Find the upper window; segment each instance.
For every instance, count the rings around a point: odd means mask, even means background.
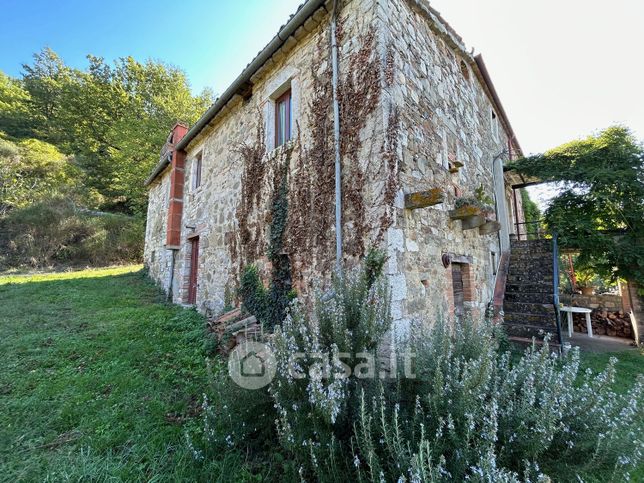
[[[201,152],[196,156],[195,160],[194,171],[194,188],[196,188],[200,187],[202,179],[202,154]]]
[[[291,139],[291,91],[290,89],[275,100],[275,113],[276,127],[275,131],[276,135],[275,143],[275,147],[281,146]]]
[[[491,109],[491,114],[490,118],[492,133],[495,140],[498,140],[499,136],[499,129],[497,116],[493,109],[492,111]]]
[[[460,69],[463,76],[466,80],[469,80],[470,78],[469,70],[464,60],[461,60],[460,63]]]

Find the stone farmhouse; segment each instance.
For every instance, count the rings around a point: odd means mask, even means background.
[[[150,274],[176,303],[195,305],[201,311],[216,315],[234,298],[243,268],[254,263],[267,286],[277,277],[304,297],[330,276],[336,264],[354,266],[372,247],[384,250],[388,256],[385,268],[392,290],[392,313],[396,326],[403,330],[415,318],[468,312],[479,317],[491,303],[498,308],[508,267],[510,241],[524,222],[521,199],[511,187],[521,183],[510,170],[504,173],[504,164],[522,152],[481,56],[474,56],[444,19],[425,0],[307,0],[192,128],[177,123],[170,134],[158,164],[147,181],[149,201],[144,260]],[[525,245],[517,253],[531,253]]]

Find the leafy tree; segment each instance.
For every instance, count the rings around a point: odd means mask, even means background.
[[[65,155],[60,152],[55,146],[36,139],[24,139],[15,143],[9,140],[0,133],[0,214],[12,209],[23,207],[59,194],[67,194],[77,189],[76,184],[77,171]]]
[[[529,236],[533,237],[537,235],[539,231],[539,225],[542,215],[540,210],[535,202],[531,199],[527,190],[524,187],[520,192],[526,225],[526,231]]]
[[[24,137],[28,136],[33,132],[31,127],[33,123],[31,118],[28,104],[30,100],[29,92],[24,89],[21,81],[12,78],[0,71],[0,130],[11,136]]]
[[[100,208],[116,211],[144,212],[147,200],[143,182],[158,160],[159,152],[172,125],[178,121],[193,124],[212,102],[212,93],[207,90],[197,96],[192,95],[185,73],[178,68],[155,61],[139,62],[130,57],[120,58],[110,65],[102,58],[88,55],[89,67],[83,71],[66,66],[60,57],[49,48],[34,55],[33,63],[23,66],[24,73],[22,81],[0,79],[0,102],[6,97],[14,101],[7,110],[23,120],[38,139],[54,144],[62,152],[73,157],[80,168],[84,184],[99,193],[104,201]],[[28,133],[7,130],[13,136],[24,137]],[[2,94],[12,86],[11,96]],[[26,112],[19,111],[18,106],[26,106]],[[24,90],[16,90],[22,84]]]
[[[520,159],[512,167],[522,174],[538,178],[546,182],[560,182],[563,189],[553,200],[545,213],[545,222],[549,227],[558,231],[561,246],[580,249],[579,261],[586,266],[591,266],[603,277],[611,279],[622,278],[633,279],[642,285],[644,278],[644,148],[626,127],[614,126],[581,140],[572,141],[544,153]]]
[[[65,88],[71,81],[72,71],[51,48],[44,48],[41,52],[34,54],[34,61],[31,65],[23,64],[24,73],[22,81],[29,94],[28,102],[32,120],[32,127],[38,138],[55,144],[59,143],[65,134],[65,127],[59,123],[59,115],[64,109],[63,93]]]

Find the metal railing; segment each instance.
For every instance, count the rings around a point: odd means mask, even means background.
[[[548,238],[552,235],[544,228],[542,220],[536,220],[538,221],[522,222],[514,222],[515,234],[518,240],[531,240]]]
[[[559,301],[559,257],[558,236],[557,232],[553,232],[552,235],[553,261],[553,301],[555,313],[558,342],[563,350],[563,341],[561,327],[561,317]]]

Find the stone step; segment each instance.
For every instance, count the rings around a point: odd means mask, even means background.
[[[504,299],[507,302],[539,303],[544,304],[553,304],[553,297],[551,293],[547,292],[533,292],[522,290],[506,291]]]
[[[528,251],[517,251],[511,252],[510,256],[510,260],[523,260],[527,259],[536,260],[547,261],[548,263],[552,263],[553,257],[552,252],[536,250],[537,251],[530,250]]]
[[[534,337],[542,339],[548,334],[552,335],[550,339],[556,341],[557,334],[556,331],[556,327],[534,324],[517,324],[504,322],[504,328],[509,337],[519,337],[530,338]]]
[[[504,309],[504,322],[513,324],[526,325],[550,326],[555,327],[556,323],[554,311],[553,311],[552,315],[515,312],[506,312]]]
[[[538,257],[552,259],[553,255],[551,250],[533,249],[525,248],[527,249],[515,249],[510,252],[511,257]]]
[[[535,264],[540,267],[546,268],[548,267],[552,267],[553,264],[552,259],[552,255],[548,254],[537,254],[533,255],[511,255],[509,261],[510,266],[515,265]]]
[[[553,281],[553,274],[545,275],[535,272],[528,272],[512,273],[512,267],[510,267],[509,274],[506,283],[510,284],[519,283],[529,284],[538,283],[547,283],[552,285]]]
[[[510,244],[511,248],[528,247],[536,247],[540,246],[547,247],[552,247],[552,240],[548,239],[541,239],[539,240],[511,240]]]
[[[508,280],[506,284],[506,297],[508,293],[540,293],[553,294],[553,286],[552,281],[546,282],[532,282],[528,281],[524,282],[520,282],[512,281]]]
[[[544,303],[546,304],[527,302],[516,302],[504,301],[503,308],[505,313],[524,313],[528,314],[551,315],[554,317],[555,312],[553,303]]]
[[[554,278],[552,271],[550,272],[544,271],[537,267],[528,268],[518,271],[516,267],[511,267],[508,271],[508,279],[509,281],[511,276],[513,280],[530,280],[540,282],[538,281],[545,280],[551,283]]]

